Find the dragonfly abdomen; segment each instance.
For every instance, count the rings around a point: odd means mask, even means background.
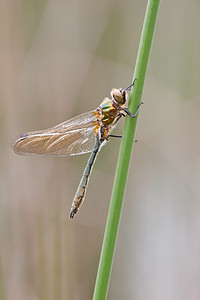
[[[72,203],[72,206],[70,214],[70,218],[73,218],[80,208],[84,200],[86,194],[86,190],[88,185],[90,174],[100,148],[101,143],[97,137],[94,149],[88,161],[87,165],[85,169],[82,177],[78,188]]]

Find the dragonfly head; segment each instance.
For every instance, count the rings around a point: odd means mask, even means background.
[[[128,99],[128,95],[127,90],[131,90],[131,88],[134,84],[136,80],[136,78],[135,78],[132,84],[127,87],[128,88],[123,89],[119,88],[121,89],[115,89],[117,88],[112,89],[111,94],[112,99],[114,100],[116,104],[120,106],[120,105],[124,105]]]
[[[111,94],[112,99],[116,102],[116,104],[120,105],[124,105],[128,99],[128,92],[127,94],[126,90],[122,89],[114,89],[116,88],[112,89]]]

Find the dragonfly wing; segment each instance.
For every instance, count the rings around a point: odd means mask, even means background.
[[[96,138],[94,128],[96,120],[96,116],[94,110],[80,115],[56,126],[45,130],[24,133],[17,137],[12,146],[14,150],[17,154],[26,155],[48,154],[51,155],[74,155],[86,153],[90,152],[93,150]]]

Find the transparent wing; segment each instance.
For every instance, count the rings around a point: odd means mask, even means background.
[[[94,125],[96,120],[95,111],[91,111],[80,115],[69,120],[54,127],[44,130],[24,133],[17,137],[12,146],[14,150],[17,154],[26,155],[48,154],[49,155],[74,155],[86,153],[91,152],[94,148],[96,136],[95,137]]]

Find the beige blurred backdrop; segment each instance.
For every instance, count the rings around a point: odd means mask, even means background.
[[[68,219],[71,203],[89,155],[73,157],[19,157],[11,150],[11,142],[16,135],[23,132],[51,127],[79,114],[96,108],[113,87],[127,87],[131,82],[147,1],[115,0],[98,1],[40,0],[0,0],[0,166],[0,299],[31,300],[53,300],[57,299],[82,300],[92,299],[93,291],[120,143],[120,139],[112,139],[100,153],[92,173],[85,203],[74,220]],[[109,291],[108,300],[134,299],[141,300],[200,300],[200,117],[200,86],[199,81],[200,57],[200,34],[199,1],[180,1],[168,0],[161,3],[143,96],[144,104],[140,111],[137,133],[127,187]],[[114,131],[121,135],[123,128],[123,120]]]

